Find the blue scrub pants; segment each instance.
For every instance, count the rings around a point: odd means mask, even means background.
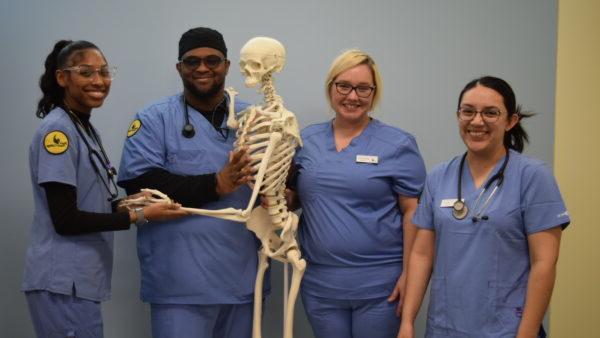
[[[26,299],[28,304],[30,313],[37,338],[103,338],[103,327],[100,302],[92,301],[79,298],[73,295],[64,295],[40,290],[25,292]]]
[[[310,295],[303,292],[302,297],[303,304],[309,321],[311,325],[316,338],[396,338],[398,331],[400,322],[399,318],[395,316],[395,309],[397,302],[388,303],[386,297],[381,298],[358,300],[341,300],[325,298]]]
[[[154,338],[250,338],[252,333],[253,303],[245,304],[190,305],[180,304],[151,304],[151,311],[152,333]]]

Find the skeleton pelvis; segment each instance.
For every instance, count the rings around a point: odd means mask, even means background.
[[[268,244],[269,247],[273,249],[279,248],[281,244],[281,240],[277,234],[275,233],[276,227],[272,224],[271,217],[266,209],[261,206],[258,206],[251,211],[250,217],[246,223],[247,229],[255,233],[263,245]]]

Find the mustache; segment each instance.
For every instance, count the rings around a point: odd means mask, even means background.
[[[193,82],[186,79],[182,80],[184,88],[192,94],[196,98],[200,100],[205,99],[212,98],[216,95],[222,90],[224,89],[224,82],[215,82],[211,87],[206,90],[201,90],[196,87]]]

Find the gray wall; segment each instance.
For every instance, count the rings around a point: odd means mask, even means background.
[[[0,152],[3,156],[0,203],[4,220],[0,240],[0,337],[33,337],[24,297],[18,292],[32,212],[32,200],[27,161],[27,149],[33,132],[39,122],[34,116],[35,104],[40,95],[37,85],[44,58],[58,38],[88,39],[101,47],[111,64],[120,68],[105,106],[93,111],[93,122],[101,131],[111,158],[118,163],[126,129],[135,111],[152,100],[179,91],[180,81],[175,70],[178,37],[189,27],[204,25],[214,27],[224,34],[235,66],[239,49],[249,38],[260,35],[273,36],[287,47],[287,67],[276,78],[276,86],[288,109],[296,113],[302,127],[332,117],[324,101],[322,83],[331,60],[344,49],[358,47],[372,53],[384,77],[383,101],[375,116],[415,134],[428,167],[463,151],[453,112],[459,91],[468,80],[484,74],[492,74],[505,78],[513,85],[519,101],[539,115],[525,124],[533,142],[526,152],[548,162],[552,162],[554,106],[556,1],[541,0],[367,1],[344,0],[250,1],[135,0],[131,1],[4,0],[0,5],[1,79],[0,98],[3,121],[0,134]],[[135,231],[117,233],[113,285],[113,299],[103,306],[106,337],[149,337],[148,307],[138,300],[139,273],[135,251]],[[280,337],[281,267],[275,262],[273,289],[265,316],[265,338]],[[245,99],[255,101],[259,98],[254,92],[244,88],[236,67],[232,67],[227,83],[237,88]],[[297,306],[296,337],[311,337],[302,309]],[[424,305],[418,324],[418,337],[423,333]]]

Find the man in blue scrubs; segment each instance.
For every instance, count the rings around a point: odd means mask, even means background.
[[[183,34],[179,43],[179,60],[177,68],[184,86],[184,92],[158,100],[138,112],[128,131],[119,171],[119,184],[130,192],[144,188],[152,188],[160,190],[185,206],[205,209],[244,208],[250,197],[250,190],[245,184],[249,177],[248,159],[243,151],[231,154],[235,132],[226,128],[226,116],[231,98],[224,91],[225,78],[230,65],[224,40],[220,33],[209,28],[194,28]],[[257,242],[253,234],[240,223],[202,216],[190,216],[175,221],[150,223],[138,229],[138,254],[142,272],[141,299],[151,304],[152,330],[154,338],[219,337],[250,337],[252,322],[252,301],[257,262]],[[235,102],[236,113],[245,108],[247,104]]]

